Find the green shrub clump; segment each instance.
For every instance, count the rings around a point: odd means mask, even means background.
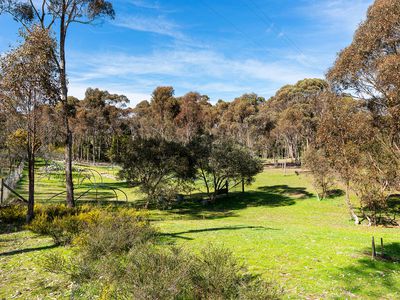
[[[281,291],[275,285],[264,281],[258,277],[249,275],[247,269],[238,263],[230,251],[214,247],[208,247],[196,255],[179,248],[163,245],[158,234],[146,221],[136,217],[132,218],[132,214],[125,211],[105,214],[95,222],[89,224],[75,240],[75,251],[71,258],[61,256],[54,254],[48,256],[45,265],[46,270],[69,275],[74,284],[73,299],[253,299],[280,299]]]
[[[94,231],[96,226],[100,221],[104,225],[110,220],[117,218],[123,218],[125,222],[147,222],[144,215],[132,209],[119,209],[105,208],[101,209],[88,206],[80,206],[72,209],[62,205],[53,205],[51,206],[38,206],[36,211],[34,220],[26,228],[36,233],[37,233],[51,236],[56,244],[61,245],[71,244],[76,239],[82,239],[83,234],[86,234],[86,240],[90,239],[89,229]]]
[[[12,205],[4,206],[0,207],[0,226],[13,225],[19,225],[24,223],[26,219],[26,206],[19,204],[14,204],[16,205]]]

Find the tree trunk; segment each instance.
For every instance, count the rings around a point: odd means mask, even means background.
[[[28,149],[28,177],[29,181],[28,186],[28,208],[26,218],[26,222],[29,223],[33,220],[34,216],[34,195],[35,191],[34,189],[35,177],[34,173],[35,173],[34,167],[35,169],[35,156],[32,150],[33,149]]]
[[[354,221],[355,223],[355,225],[359,225],[360,223],[358,216],[355,214],[354,209],[351,203],[349,193],[349,182],[346,182],[346,191],[345,200],[349,210],[350,215]]]
[[[245,182],[243,177],[241,181],[242,187],[242,193],[246,192],[245,191]]]
[[[96,161],[95,145],[95,138],[93,138],[93,142],[92,155],[93,165],[95,165]]]
[[[66,197],[67,207],[75,207],[74,194],[74,190],[72,169],[72,165],[73,135],[69,122],[68,88],[67,86],[66,69],[65,40],[66,40],[65,13],[63,10],[60,20],[60,74],[61,96],[61,100],[63,104],[64,124],[66,132],[65,147],[65,164],[66,186],[66,190],[67,194]]]
[[[73,145],[72,138],[72,132],[69,127],[69,121],[66,121],[66,125],[68,126],[67,131],[66,145],[65,156],[65,164],[66,182],[66,186],[67,196],[66,200],[68,208],[69,207],[75,207],[74,194],[73,176],[72,171],[72,149]]]

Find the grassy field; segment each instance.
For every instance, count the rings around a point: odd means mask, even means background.
[[[166,211],[151,210],[152,223],[172,242],[195,252],[211,243],[230,248],[238,258],[250,267],[251,272],[259,274],[268,279],[273,279],[284,287],[287,299],[400,299],[400,228],[371,228],[364,226],[356,226],[350,221],[341,196],[321,201],[317,200],[306,175],[298,176],[290,169],[285,176],[281,170],[265,170],[245,194],[234,192],[228,197],[219,199],[215,205],[205,207],[199,202],[184,203],[174,209]],[[63,278],[57,278],[40,270],[41,256],[51,251],[69,251],[64,248],[54,248],[48,238],[36,236],[25,231],[0,235],[0,267],[0,297],[23,299],[39,297],[53,293],[48,299],[68,297],[61,292],[71,288]],[[118,187],[126,193],[131,204],[141,197],[136,190],[131,189],[123,183],[118,183],[112,175],[116,171],[106,167],[96,167],[95,170],[101,174],[106,185]],[[63,188],[63,182],[58,179],[41,176],[37,184],[41,202],[49,202],[45,198]],[[385,250],[395,261],[370,260],[370,246],[372,235],[377,239],[384,238]],[[113,202],[112,195],[106,188],[98,190],[98,194]],[[35,281],[34,288],[28,291],[24,290],[25,280]],[[91,192],[81,199],[82,203],[92,199],[95,195]],[[26,192],[26,182],[22,180],[19,191]],[[57,202],[63,200],[61,195],[50,202]],[[89,187],[91,183],[85,183],[89,186],[80,187],[82,192]]]

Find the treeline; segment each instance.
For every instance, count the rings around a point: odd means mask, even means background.
[[[111,95],[106,91],[101,91],[97,89],[88,89],[85,98],[81,101],[71,98],[75,112],[71,122],[74,134],[74,155],[76,159],[91,161],[113,161],[114,157],[119,155],[123,140],[139,138],[159,138],[168,141],[178,141],[187,145],[199,136],[206,135],[234,140],[241,145],[250,149],[259,156],[271,158],[287,158],[300,162],[301,153],[314,139],[320,109],[318,103],[319,96],[327,89],[327,83],[320,79],[305,79],[294,85],[285,86],[273,97],[267,101],[255,94],[246,94],[239,97],[230,102],[219,100],[215,105],[211,104],[208,96],[194,92],[190,92],[180,97],[175,97],[173,87],[159,87],[154,90],[150,101],[142,101],[133,108],[125,107],[127,100],[125,96]]]

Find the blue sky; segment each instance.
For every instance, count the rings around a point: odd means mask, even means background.
[[[95,87],[126,95],[130,98],[132,105],[150,97],[151,92],[158,85],[173,85],[178,96],[193,90],[209,96],[213,102],[219,99],[230,100],[244,93],[254,92],[265,97],[273,95],[280,86],[293,83],[304,78],[321,77],[332,64],[338,51],[350,43],[355,29],[365,17],[368,6],[372,4],[371,0],[186,0],[123,0],[113,2],[116,13],[116,20],[108,20],[96,25],[74,25],[69,34],[68,45],[69,94],[82,98],[87,87]],[[0,52],[4,52],[12,45],[16,43],[18,26],[9,16],[1,15],[0,20]]]

